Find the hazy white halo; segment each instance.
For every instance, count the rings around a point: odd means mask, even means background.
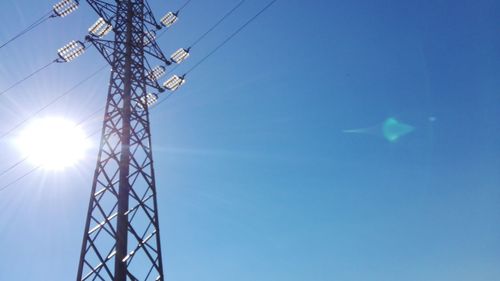
[[[84,158],[86,150],[90,147],[90,143],[87,137],[81,128],[71,121],[63,118],[55,117],[36,119],[25,128],[16,141],[16,145],[20,150],[24,157],[28,157],[29,161],[46,169],[59,170],[74,165]]]

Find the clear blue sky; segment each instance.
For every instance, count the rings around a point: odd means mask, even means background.
[[[297,281],[500,281],[500,78],[500,2],[492,0],[373,1],[369,0],[329,1],[279,0],[270,10],[189,76],[189,81],[172,98],[152,111],[152,127],[166,280],[181,281],[274,281],[278,280]],[[0,280],[68,281],[75,278],[97,147],[94,147],[83,164],[59,173],[38,171],[0,194]],[[67,18],[51,20],[35,31],[0,50],[0,90],[56,57],[56,48],[83,36],[96,17],[84,0],[80,9]],[[7,129],[105,63],[93,49],[70,64],[53,66],[0,98],[0,133]],[[193,1],[185,10],[180,21],[159,42],[167,54],[188,45],[239,0]],[[91,81],[42,114],[79,120],[104,104],[108,73]],[[4,0],[0,3],[0,43],[51,8],[52,1]],[[268,1],[249,0],[219,29],[201,42],[178,72],[185,71]],[[374,133],[348,135],[344,130],[377,126],[392,117],[416,129],[392,143]],[[9,139],[0,141],[0,171],[19,160],[20,156]],[[184,2],[149,0],[159,18],[167,10],[174,10]],[[11,173],[0,178],[0,186],[32,168],[25,163]],[[98,129],[99,117],[86,125],[87,133]]]

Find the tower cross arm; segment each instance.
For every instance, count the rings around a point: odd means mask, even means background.
[[[107,23],[112,24],[115,17],[116,16],[117,6],[114,4],[109,3],[105,1],[99,0],[86,0],[86,1],[98,15],[100,17],[104,19]]]
[[[144,52],[149,55],[161,61],[166,65],[171,65],[171,60],[166,57],[163,52],[161,48],[154,39],[148,45],[144,47]]]
[[[162,26],[158,22],[155,17],[149,4],[148,1],[144,1],[144,10],[145,8],[144,15],[144,22],[151,25],[156,29],[158,30],[162,28]]]
[[[86,40],[92,44],[105,59],[110,65],[113,65],[113,57],[114,41],[107,40],[95,38],[91,36],[86,36]]]

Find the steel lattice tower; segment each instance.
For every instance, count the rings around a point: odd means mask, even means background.
[[[85,39],[95,46],[112,67],[100,145],[85,228],[78,271],[77,280],[111,280],[115,281],[138,280],[164,280],[162,261],[156,192],[148,108],[145,102],[148,87],[161,88],[156,81],[147,78],[148,58],[160,60],[165,66],[170,64],[154,40],[151,30],[160,29],[159,25],[156,21],[147,2],[143,0],[117,0],[110,3],[100,0],[87,0],[88,4],[97,12],[104,22],[112,26],[115,36],[114,40],[105,40],[95,36],[89,36]]]

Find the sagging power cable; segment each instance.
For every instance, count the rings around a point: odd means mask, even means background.
[[[58,3],[54,5],[52,10],[51,10],[45,14],[21,31],[0,45],[0,49],[1,49],[30,31],[41,25],[43,23],[52,18],[60,17],[64,17],[70,14],[76,10],[79,6],[79,2],[76,0],[63,0]]]
[[[186,72],[182,77],[186,76],[188,74],[194,70],[207,60],[210,57],[230,41],[245,28],[254,21],[262,14],[274,4],[278,0],[272,0],[252,17],[248,20],[231,34],[211,51]],[[8,184],[1,187],[0,191],[2,191],[13,185],[32,173],[42,166],[38,166],[33,168],[29,171]],[[3,175],[22,163],[28,159],[27,157],[19,161],[9,167],[5,170],[0,173],[0,175]],[[84,119],[78,124],[81,124],[87,121],[94,115],[103,110],[105,108],[100,108]],[[169,93],[164,99],[156,104],[156,107],[171,97],[173,93]],[[89,137],[94,135],[101,130],[89,135]],[[241,5],[240,3],[244,1],[242,0],[237,6]],[[201,36],[206,36],[205,34]],[[221,24],[217,23],[216,25]]]

